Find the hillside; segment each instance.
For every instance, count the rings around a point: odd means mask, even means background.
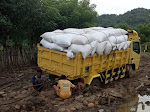
[[[113,27],[117,25],[118,24],[123,23],[127,23],[128,25],[133,27],[139,24],[141,24],[150,23],[150,9],[138,8],[137,8],[120,15],[110,14],[105,14],[97,17],[95,21],[95,25],[98,26],[108,27],[109,26],[113,26]]]

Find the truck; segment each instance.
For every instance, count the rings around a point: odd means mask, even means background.
[[[102,83],[106,84],[115,80],[126,77],[129,77],[129,71],[132,67],[133,70],[137,70],[139,67],[140,59],[141,55],[140,38],[137,32],[136,31],[128,30],[128,41],[132,41],[129,47],[125,50],[112,50],[110,54],[105,56],[104,52],[101,56],[99,56],[95,53],[93,56],[89,55],[84,59],[81,54],[80,52],[75,54],[74,58],[69,60],[66,58],[66,54],[65,52],[57,51],[49,49],[43,47],[39,44],[37,44],[38,54],[38,66],[44,71],[52,76],[61,77],[59,76],[64,75],[68,78],[67,79],[72,81],[77,79],[81,79],[82,78],[85,85],[93,85],[98,86]]]

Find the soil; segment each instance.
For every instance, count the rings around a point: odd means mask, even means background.
[[[31,77],[36,73],[36,66],[22,68],[15,70],[12,71],[14,72],[5,72],[0,74],[0,112],[26,112],[30,111],[35,112],[97,112],[99,109],[99,112],[103,112],[103,110],[106,112],[115,112],[118,107],[132,97],[136,96],[140,90],[145,88],[140,88],[141,82],[142,84],[144,83],[148,85],[149,82],[148,77],[150,77],[150,56],[145,54],[142,54],[140,65],[139,69],[135,71],[131,71],[130,78],[126,78],[117,80],[110,83],[100,88],[95,88],[87,87],[82,90],[73,92],[72,97],[68,99],[64,100],[60,99],[55,93],[52,88],[52,86],[48,81],[46,84],[43,91],[39,93],[31,89],[30,84]]]

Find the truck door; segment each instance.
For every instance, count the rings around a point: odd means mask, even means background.
[[[137,70],[139,67],[140,59],[141,55],[141,51],[140,42],[138,41],[132,41],[131,47],[132,51],[131,49],[131,54],[130,61],[131,59],[130,64],[132,64],[132,68],[135,70]]]

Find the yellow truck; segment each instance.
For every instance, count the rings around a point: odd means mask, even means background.
[[[103,53],[100,57],[95,53],[93,56],[89,55],[84,59],[81,54],[82,53],[76,53],[74,58],[68,60],[66,57],[66,53],[49,49],[43,47],[39,44],[37,45],[38,51],[38,65],[41,69],[49,74],[57,76],[65,75],[66,76],[68,80],[73,80],[81,78],[84,80],[84,84],[89,84],[87,85],[93,84],[97,86],[98,85],[102,82],[106,84],[109,82],[122,78],[127,77],[129,74],[129,70],[131,66],[133,70],[137,70],[139,68],[139,64],[141,55],[140,38],[137,33],[136,31],[129,31],[128,29],[128,41],[132,41],[130,47],[125,50],[119,50],[111,51],[111,53],[110,54],[105,56]]]

